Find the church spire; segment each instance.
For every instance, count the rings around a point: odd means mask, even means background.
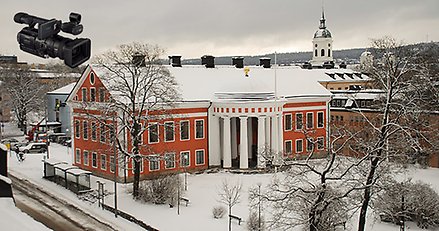
[[[322,29],[326,29],[326,25],[325,23],[326,19],[325,18],[324,11],[323,0],[322,3],[322,18],[320,20],[320,24],[319,28]]]

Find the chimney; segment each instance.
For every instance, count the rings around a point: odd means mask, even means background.
[[[145,55],[139,54],[141,53],[137,53],[132,56],[132,62],[135,66],[139,67],[142,66],[146,66],[145,61]]]
[[[206,68],[213,68],[215,67],[214,62],[215,57],[211,55],[205,55],[201,57],[201,63],[203,66],[204,64]]]
[[[236,67],[237,68],[243,68],[244,66],[244,57],[233,57],[232,60],[232,65]]]
[[[259,59],[260,63],[260,66],[263,66],[265,68],[270,68],[271,66],[270,61],[271,63],[271,58],[265,57],[263,57]]]
[[[172,56],[168,56],[169,58],[169,62],[170,62],[169,64],[173,66],[171,67],[182,67],[181,61],[181,57],[183,56],[179,55],[173,55]]]

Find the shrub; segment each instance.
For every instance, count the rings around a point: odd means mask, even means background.
[[[247,230],[252,231],[261,231],[265,230],[265,223],[264,218],[265,217],[261,216],[261,228],[259,228],[259,220],[258,213],[254,211],[251,211],[248,218],[247,225]]]
[[[146,180],[141,182],[139,188],[139,199],[140,199],[146,202],[150,202],[156,204],[162,204],[169,203],[173,205],[177,200],[178,187],[180,187],[180,192],[182,192],[182,182],[179,178],[179,175],[174,175],[170,175],[160,176],[157,178],[150,180]]]
[[[219,219],[223,217],[226,211],[226,208],[224,206],[218,205],[220,206],[215,206],[212,210],[213,217],[216,219]]]
[[[395,223],[399,225],[402,220],[417,222],[418,227],[423,228],[439,227],[439,196],[430,185],[420,182],[416,182],[414,183],[409,180],[401,183],[393,181],[378,195],[377,199],[378,203],[376,203],[375,208],[379,214],[382,221]],[[404,195],[404,204],[401,202]]]

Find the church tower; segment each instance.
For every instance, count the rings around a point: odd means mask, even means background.
[[[333,62],[333,56],[332,52],[333,50],[332,43],[333,41],[331,33],[327,28],[326,25],[326,21],[324,13],[324,9],[322,7],[322,17],[320,21],[319,29],[314,33],[314,37],[312,42],[313,44],[313,57],[311,61],[312,66],[320,66],[322,67],[325,62]]]

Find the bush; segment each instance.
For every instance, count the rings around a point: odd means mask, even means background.
[[[439,227],[439,196],[430,185],[420,182],[412,183],[411,180],[400,183],[393,181],[378,195],[377,199],[378,203],[376,203],[375,208],[379,214],[382,221],[389,222],[399,225],[402,220],[411,221],[416,222],[419,228],[426,228]],[[402,202],[402,198],[404,195],[404,205]]]
[[[220,206],[215,206],[212,210],[213,217],[216,219],[219,219],[223,217],[226,211],[226,208],[224,206],[218,205]]]
[[[146,202],[150,202],[156,204],[163,204],[168,203],[174,205],[177,201],[178,186],[180,189],[180,194],[182,191],[182,182],[179,178],[179,175],[165,175],[151,180],[147,180],[140,182],[139,189],[139,199],[140,199]]]
[[[247,230],[252,231],[261,231],[265,230],[265,225],[264,218],[265,217],[261,216],[261,227],[259,230],[259,220],[258,213],[253,211],[251,211],[248,218],[247,225]]]

